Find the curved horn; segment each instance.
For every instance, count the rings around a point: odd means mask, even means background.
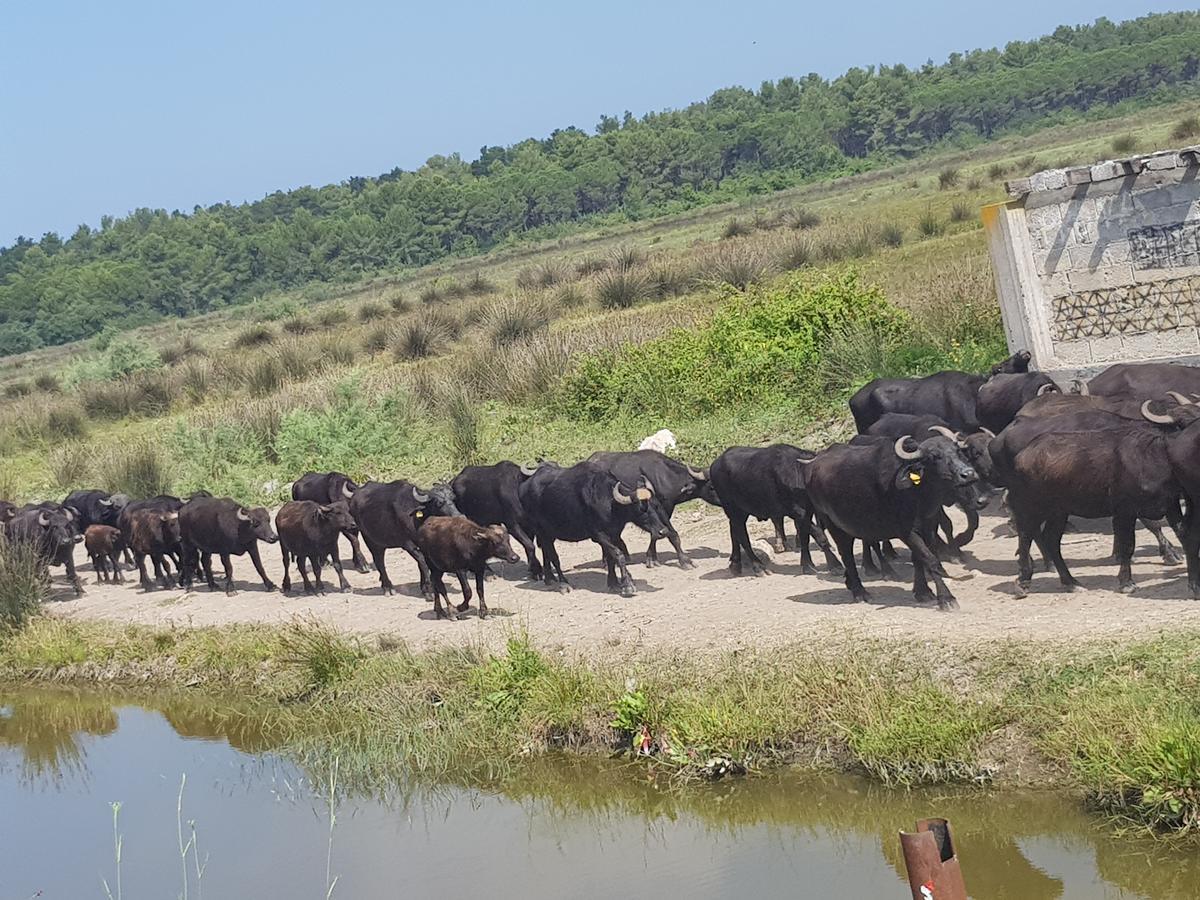
[[[916,451],[909,451],[904,447],[907,441],[912,439],[912,435],[904,435],[897,439],[894,445],[894,449],[898,458],[905,460],[916,460],[922,457],[922,453],[919,447]]]
[[[954,441],[957,443],[961,441],[960,436],[945,426],[935,425],[929,427],[929,431],[934,432]]]
[[[982,433],[993,439],[996,437],[996,434],[989,429],[981,426],[979,430]]]
[[[38,521],[39,526],[43,528],[49,527],[50,521],[48,513],[43,511],[39,516]]]
[[[807,459],[803,458],[797,458],[798,462],[803,465],[808,465],[815,461],[816,457],[815,456]]]
[[[704,470],[697,470],[687,465],[687,471],[692,478],[699,481],[704,481],[708,480],[708,473]]]
[[[1043,384],[1038,388],[1036,396],[1041,396],[1053,392],[1060,392],[1057,386],[1053,384]]]
[[[1170,415],[1162,415],[1154,413],[1150,411],[1150,405],[1152,401],[1146,399],[1141,406],[1141,412],[1143,417],[1148,421],[1153,423],[1162,425],[1175,424],[1175,419]]]
[[[243,507],[239,507],[236,514],[238,520],[247,522],[251,520],[251,518],[247,510]]]
[[[1090,390],[1086,381],[1079,379],[1074,379],[1072,383],[1076,393],[1081,396],[1090,396]]]
[[[427,503],[430,499],[430,495],[421,491],[418,487],[414,486],[412,490],[413,498],[419,503]]]
[[[614,484],[612,492],[613,499],[617,502],[623,505],[629,505],[633,503],[633,498],[625,495],[621,491],[621,486],[620,481]]]
[[[171,521],[175,520],[179,518],[179,512],[170,512],[165,517],[167,521]]]
[[[1180,405],[1194,405],[1193,401],[1181,393],[1173,391],[1166,391],[1167,395],[1176,401]]]
[[[110,507],[114,505],[112,499],[99,499],[98,502],[99,505],[105,507]]]
[[[349,488],[349,484],[347,482],[343,482],[342,487],[342,492],[343,496],[347,499],[352,499],[354,495],[354,491]]]
[[[539,467],[535,465],[536,466],[520,465],[520,472],[527,477],[534,475],[537,471]]]

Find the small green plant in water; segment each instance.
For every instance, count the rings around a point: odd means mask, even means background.
[[[617,700],[613,708],[613,718],[610,723],[610,727],[628,735],[632,735],[640,731],[644,725],[648,708],[648,702],[643,689],[628,689]]]

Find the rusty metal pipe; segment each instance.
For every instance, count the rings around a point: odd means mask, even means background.
[[[917,821],[915,833],[900,832],[900,841],[913,900],[968,900],[962,873],[956,853],[950,824],[946,819],[932,818]]]

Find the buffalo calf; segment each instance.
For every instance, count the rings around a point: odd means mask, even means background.
[[[88,526],[84,534],[84,544],[99,581],[108,582],[123,582],[120,567],[119,554],[124,542],[120,530],[112,526],[95,524]],[[111,579],[109,570],[111,565]]]
[[[344,534],[356,534],[357,528],[347,501],[343,500],[323,505],[313,501],[302,500],[287,502],[276,514],[275,524],[279,539],[284,570],[282,589],[285,594],[291,590],[290,561],[294,557],[307,593],[314,593],[314,588],[309,578],[305,562],[311,563],[316,583],[315,594],[323,594],[325,590],[321,575],[322,560],[328,555],[339,578],[340,590],[348,593],[351,588],[344,575],[343,568],[337,553],[338,538]]]
[[[153,565],[155,578],[162,588],[167,589],[173,585],[169,560],[173,553],[179,554],[181,536],[179,512],[163,508],[144,507],[130,512],[121,519],[127,525],[128,543],[139,572],[139,580],[143,589],[149,591],[153,585],[147,571],[145,558],[149,557]]]
[[[458,618],[458,612],[466,612],[472,595],[464,572],[472,572],[475,576],[480,617],[485,618],[489,612],[485,601],[484,576],[488,559],[495,558],[511,563],[517,563],[520,559],[511,545],[507,528],[503,525],[481,526],[464,517],[427,517],[421,509],[413,513],[418,526],[417,542],[429,566],[434,590],[435,613],[439,617]],[[459,579],[464,599],[456,608],[449,600],[444,581],[445,572],[454,572]],[[447,602],[443,610],[442,599]]]

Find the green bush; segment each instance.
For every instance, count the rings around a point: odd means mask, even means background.
[[[554,402],[565,415],[592,421],[609,420],[622,411],[656,416],[703,415],[741,403],[808,399],[815,404],[825,401],[815,372],[821,353],[832,337],[851,328],[871,328],[882,340],[897,341],[910,327],[908,315],[887,303],[878,288],[862,285],[854,272],[816,278],[796,275],[769,289],[755,289],[743,297],[731,294],[709,324],[697,329],[681,329],[644,344],[583,356],[559,387]]]
[[[0,632],[20,629],[37,612],[48,594],[49,586],[32,545],[22,543],[9,543],[0,530]]]
[[[158,351],[145,341],[131,336],[121,336],[105,341],[103,349],[97,354],[89,355],[67,367],[63,375],[63,384],[68,387],[74,387],[84,383],[114,379],[142,370],[158,368],[164,365]]]

